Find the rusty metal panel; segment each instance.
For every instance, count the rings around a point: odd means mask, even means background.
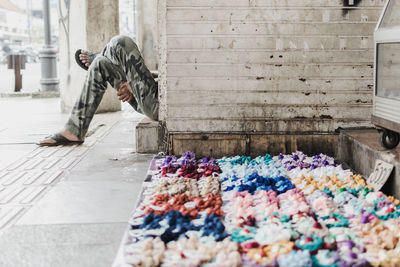
[[[242,155],[246,154],[246,135],[229,134],[175,134],[171,133],[170,135],[169,154],[179,155],[189,150],[194,152],[200,156],[209,156],[219,158],[223,156],[227,156]]]
[[[255,156],[268,154],[275,155],[282,153],[291,153],[300,150],[311,155],[315,154],[324,153],[333,156],[337,155],[338,134],[322,134],[318,135],[312,134],[291,134],[287,135],[267,134],[230,134],[224,133],[214,134],[198,133],[190,134],[170,133],[169,153],[177,155],[189,150],[194,151],[196,155],[205,156],[221,157],[223,156],[246,155]]]
[[[296,151],[302,151],[307,154],[312,155],[323,153],[334,157],[337,155],[338,139],[338,134],[327,134],[317,135],[319,134],[307,135],[302,134],[296,135],[259,135],[255,134],[250,136],[250,156],[256,156],[268,153],[274,155],[281,153],[289,154]]]

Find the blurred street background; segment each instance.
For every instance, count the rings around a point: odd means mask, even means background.
[[[25,69],[21,70],[22,76],[22,86],[21,93],[30,93],[40,91],[41,68],[39,54],[44,44],[44,31],[43,0],[0,0],[0,94],[6,94],[14,92],[14,84],[15,78],[13,69],[8,69],[7,62],[7,56],[11,54],[21,54],[26,56],[26,62]],[[119,19],[120,33],[135,38],[134,7],[134,1],[124,0],[119,0]],[[64,15],[58,6],[63,2],[65,4],[69,0],[50,0],[50,11],[51,43],[58,52],[59,28],[60,18]],[[57,51],[57,65],[59,61]]]
[[[40,63],[26,63],[26,69],[22,71],[23,73],[23,77],[22,82],[23,80],[22,88],[21,92],[30,93],[39,91],[40,87]],[[9,93],[14,91],[14,73],[12,69],[11,70],[7,68],[7,64],[0,64],[0,93]]]

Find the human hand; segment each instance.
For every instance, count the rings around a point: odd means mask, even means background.
[[[130,102],[134,97],[132,93],[131,89],[128,83],[129,82],[124,82],[126,83],[121,84],[119,90],[117,91],[117,95],[121,101],[126,102],[126,101]]]
[[[158,78],[158,71],[151,71],[151,74],[154,79]]]

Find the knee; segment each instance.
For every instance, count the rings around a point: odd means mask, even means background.
[[[109,64],[109,58],[108,60],[105,56],[99,55],[97,55],[92,62],[89,67],[89,72],[92,69],[98,69],[103,67]]]
[[[127,36],[122,35],[118,35],[114,37],[113,37],[110,42],[114,47],[117,46],[121,47],[121,48],[129,50],[137,50],[138,52],[138,48],[136,44],[133,40],[133,39]]]
[[[110,42],[111,42],[115,45],[120,45],[118,46],[124,47],[134,45],[132,46],[137,46],[133,39],[127,36],[121,35],[117,35],[112,38]]]
[[[129,37],[124,35],[117,35],[113,37],[112,37],[110,41],[111,42],[117,44],[123,45],[125,43],[131,41],[129,40],[133,40]]]

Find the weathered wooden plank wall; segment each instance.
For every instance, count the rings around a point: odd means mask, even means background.
[[[340,127],[370,126],[373,84],[373,31],[385,1],[380,0],[195,0],[160,0],[158,13],[160,30],[161,80],[161,118],[166,121],[168,132],[287,132],[308,132],[329,133]]]

